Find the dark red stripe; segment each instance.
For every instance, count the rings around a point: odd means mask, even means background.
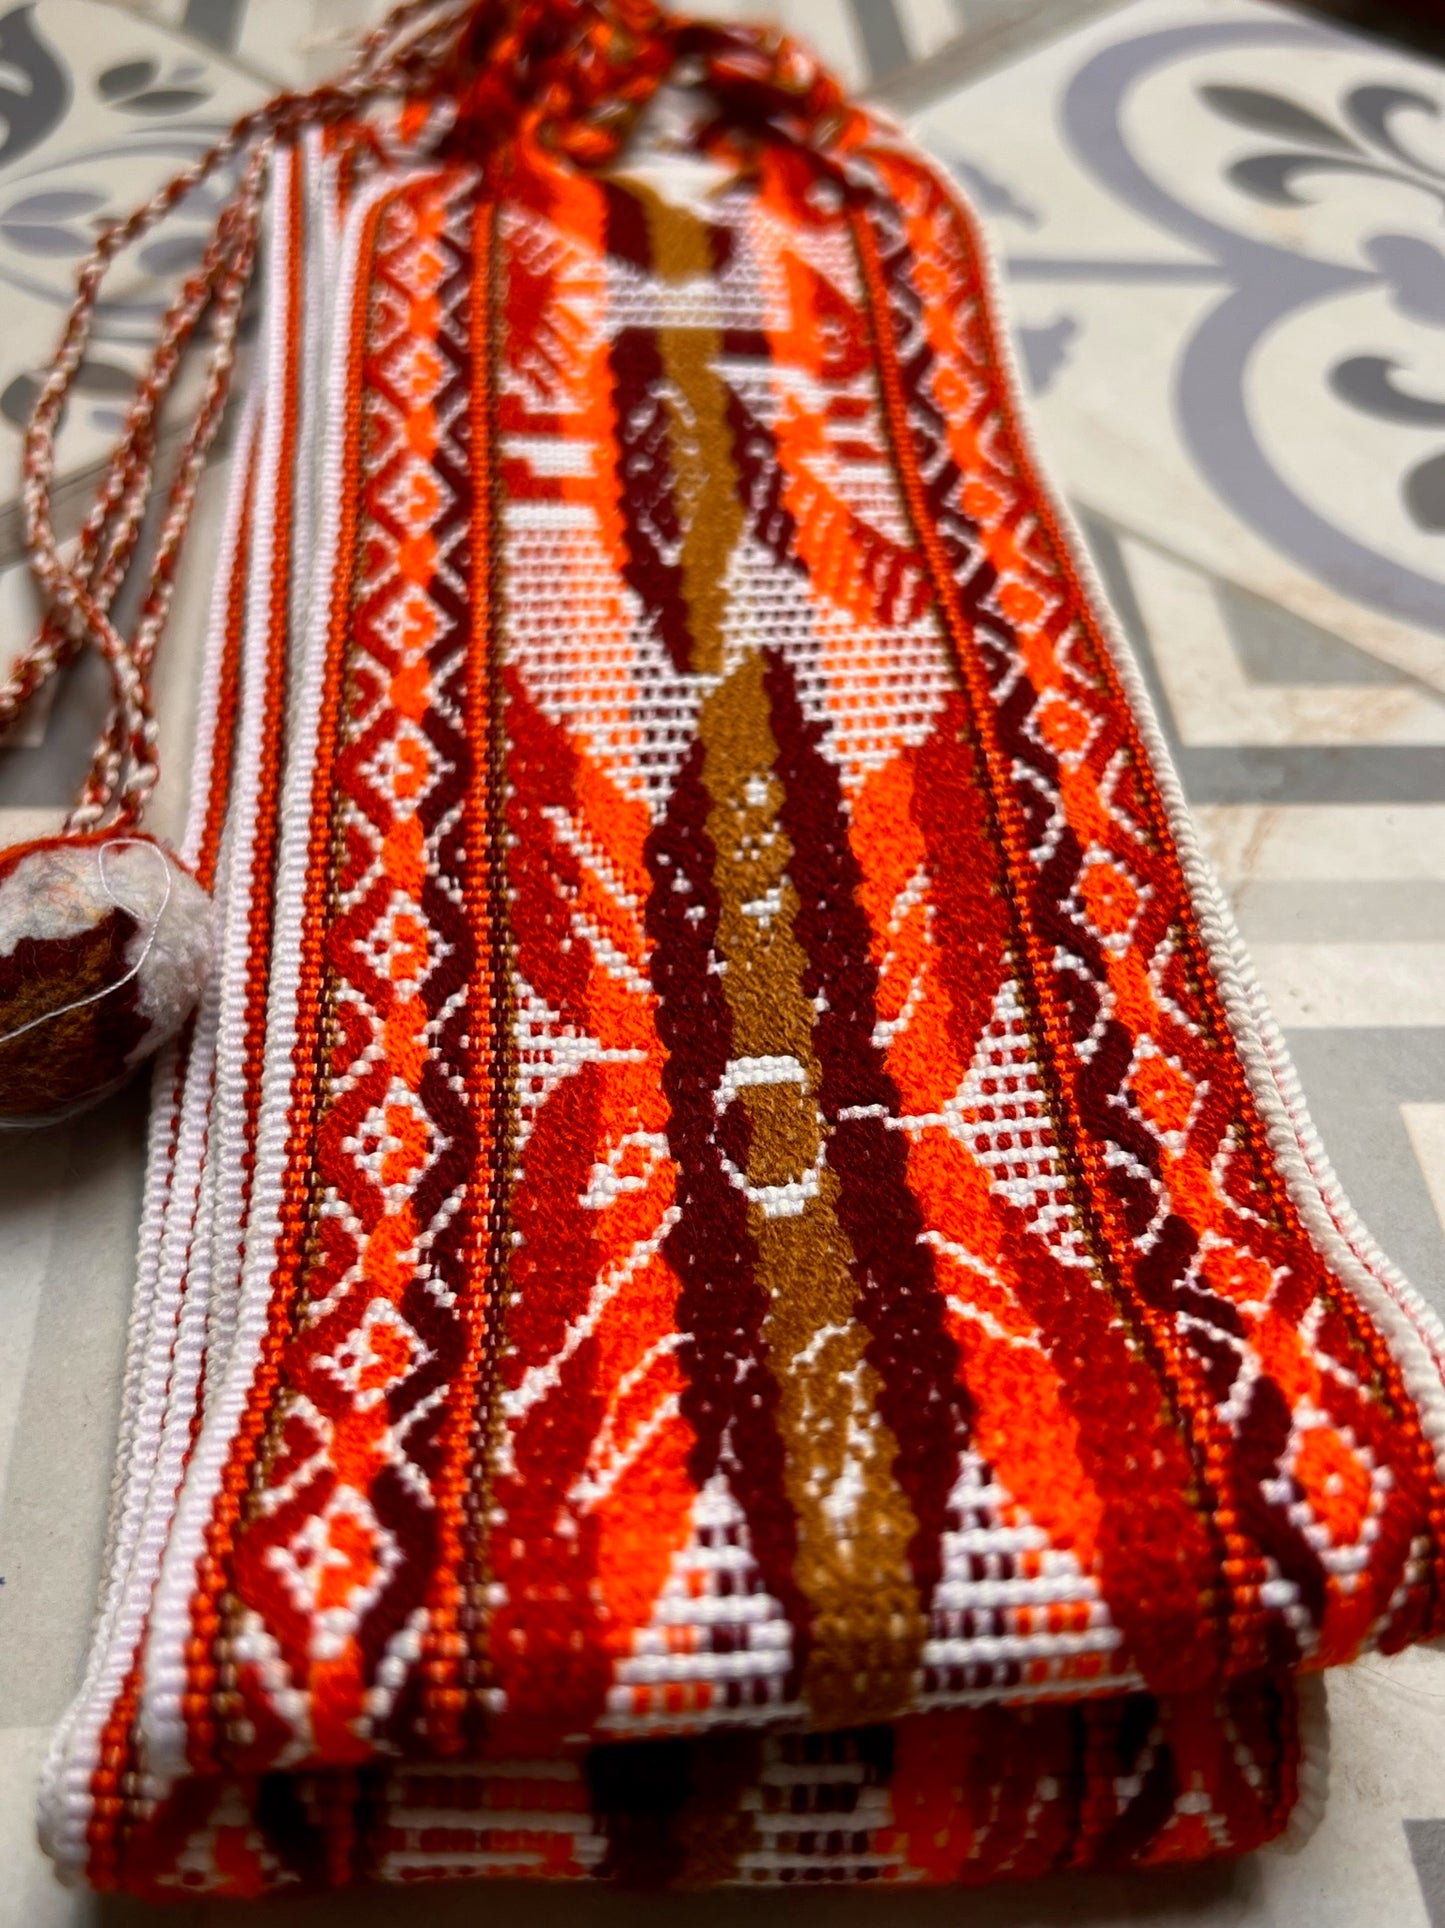
[[[971,1405],[961,1374],[919,1208],[906,1179],[907,1141],[880,1117],[842,1118],[848,1108],[880,1105],[891,1118],[900,1115],[898,1092],[872,1039],[877,1020],[875,968],[837,768],[821,752],[824,726],[805,717],[791,668],[780,651],[765,653],[765,682],[778,754],[775,768],[784,790],[779,816],[794,851],[788,871],[798,899],[793,928],[809,959],[803,993],[825,1000],[812,1037],[821,1072],[818,1103],[830,1128],[827,1161],[840,1180],[837,1213],[853,1248],[859,1317],[871,1333],[867,1356],[879,1377],[878,1410],[899,1444],[894,1473],[919,1522],[910,1553],[914,1576],[926,1601],[939,1576],[948,1500],[969,1435]]]
[[[956,690],[949,696],[924,742],[912,754],[914,776],[912,814],[924,842],[936,939],[931,955],[948,997],[949,1029],[963,1066],[969,1065],[1009,966],[1010,916],[1002,863],[987,794],[970,737],[964,700]]]
[[[518,1421],[510,1435],[514,1471],[494,1474],[493,1506],[505,1521],[493,1539],[492,1572],[507,1594],[491,1619],[490,1646],[506,1682],[508,1746],[527,1752],[557,1744],[563,1733],[587,1727],[600,1709],[612,1672],[594,1592],[596,1526],[567,1497],[586,1463],[605,1405],[596,1380],[595,1342],[579,1346],[561,1368],[559,1384]],[[578,1210],[599,1141],[609,1072],[594,1062],[561,1079],[539,1109],[512,1182],[509,1218],[517,1241],[506,1261],[510,1306],[496,1368],[497,1383],[515,1389],[529,1369],[554,1356],[587,1305],[598,1275],[598,1254],[588,1214]],[[592,961],[589,948],[572,939],[570,906],[583,881],[575,855],[557,836],[546,812],[576,813],[577,756],[564,730],[543,714],[514,670],[505,674],[508,737],[506,822],[511,841],[508,876],[515,971],[564,1022],[586,1034]]]
[[[617,443],[617,462],[625,547],[624,576],[651,614],[674,666],[682,672],[691,667],[691,637],[681,562],[670,557],[678,551],[684,534],[674,495],[669,445],[670,425],[663,393],[665,374],[657,331],[630,325],[619,330],[610,347]]]
[[[416,1222],[430,1233],[430,1246],[402,1295],[400,1310],[431,1354],[387,1393],[393,1424],[455,1379],[465,1364],[473,1316],[470,1299],[488,1285],[467,1266],[478,1214],[487,1210],[486,1185],[478,1186],[479,1126],[469,1097],[472,1038],[485,1039],[488,1027],[461,992],[471,984],[476,967],[476,933],[465,904],[465,880],[473,855],[466,846],[464,801],[477,775],[465,721],[468,705],[472,518],[474,506],[467,395],[472,377],[471,336],[476,198],[473,190],[455,217],[464,224],[465,242],[456,253],[440,238],[449,266],[436,298],[455,325],[439,328],[434,341],[448,373],[435,405],[438,419],[453,423],[431,458],[435,474],[450,498],[433,531],[439,561],[427,590],[441,617],[427,658],[435,694],[419,723],[433,750],[428,786],[417,801],[417,814],[435,856],[427,866],[421,897],[423,919],[436,938],[419,994],[433,1027],[433,1054],[427,1059],[418,1096],[433,1128],[433,1161],[415,1180]],[[409,1553],[397,1581],[416,1563],[410,1583],[387,1590],[362,1635],[369,1662],[378,1660],[395,1624],[429,1596],[440,1551],[435,1512],[420,1520],[413,1489],[391,1468],[376,1480],[372,1498],[379,1517]],[[453,1415],[443,1399],[407,1429],[406,1454],[431,1480],[443,1472]],[[388,1727],[398,1738],[421,1720],[428,1682],[411,1672]],[[461,1190],[461,1204],[439,1224],[435,1222],[444,1202]],[[435,1282],[443,1285],[452,1303],[442,1304]]]
[[[731,1015],[716,964],[720,900],[714,881],[716,854],[706,826],[711,801],[702,778],[704,747],[695,739],[682,761],[665,812],[648,837],[644,856],[652,882],[646,913],[660,1039],[667,1053],[662,1084],[670,1109],[669,1145],[678,1168],[676,1202],[681,1214],[663,1249],[680,1282],[676,1319],[685,1339],[680,1358],[686,1376],[680,1411],[696,1436],[688,1471],[699,1487],[718,1469],[725,1434],[735,1463],[728,1474],[764,1578],[795,1628],[794,1671],[804,1660],[810,1609],[793,1577],[797,1527],[784,1485],[784,1453],[776,1421],[779,1389],[767,1367],[762,1331],[770,1303],[755,1274],[756,1246],[749,1230],[746,1199],[731,1183],[722,1162],[714,1097],[733,1051]]]

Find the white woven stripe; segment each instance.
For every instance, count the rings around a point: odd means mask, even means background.
[[[198,1014],[179,1108],[157,1105],[153,1119],[174,1142],[164,1144],[147,1177],[147,1204],[153,1181],[165,1194],[158,1227],[143,1221],[143,1236],[154,1239],[154,1256],[145,1254],[136,1287],[136,1316],[144,1324],[132,1419],[122,1430],[119,1465],[128,1476],[123,1515],[109,1559],[111,1585],[103,1619],[92,1644],[92,1665],[70,1723],[59,1731],[53,1756],[55,1785],[48,1773],[41,1800],[42,1837],[59,1865],[79,1872],[85,1857],[85,1828],[91,1807],[90,1780],[97,1763],[100,1736],[141,1642],[175,1487],[163,1485],[162,1470],[179,1418],[188,1437],[195,1376],[195,1346],[187,1331],[204,1330],[204,1301],[198,1304],[188,1266],[202,1185],[216,1040],[218,1000],[212,978]],[[176,1062],[173,1047],[164,1054],[157,1077]]]
[[[246,591],[248,660],[255,668],[244,684],[237,756],[246,790],[237,796],[233,887],[228,894],[221,947],[222,1003],[220,1045],[212,1124],[212,1195],[201,1260],[211,1272],[203,1412],[224,1373],[234,1335],[244,1238],[245,1163],[247,1158],[245,1016],[253,976],[249,930],[257,892],[268,893],[271,881],[256,876],[259,771],[269,686],[267,660],[272,643],[272,598],[277,567],[289,566],[288,599],[292,631],[308,590],[304,567],[312,552],[307,509],[316,462],[304,434],[317,432],[318,402],[307,394],[307,374],[317,363],[307,352],[312,332],[325,333],[326,305],[310,306],[318,298],[317,279],[272,238],[264,302],[270,330],[267,351],[272,376],[267,390]],[[283,228],[282,213],[291,197],[302,196],[304,236],[311,235],[309,196],[300,158],[288,151],[278,156],[273,188],[273,228]],[[289,531],[278,530],[277,497],[287,409],[299,409],[299,430],[292,462],[292,517]],[[301,268],[303,331],[292,366],[285,328],[291,293],[287,276]]]
[[[238,793],[229,832],[227,888],[224,895],[218,965],[218,1079],[212,1116],[212,1162],[205,1193],[206,1222],[199,1228],[194,1257],[194,1289],[184,1314],[177,1363],[184,1368],[173,1388],[173,1413],[186,1405],[185,1441],[169,1428],[160,1455],[172,1463],[170,1492],[178,1494],[197,1402],[205,1397],[201,1374],[209,1330],[215,1315],[210,1292],[227,1285],[224,1255],[217,1252],[224,1198],[238,1192],[236,1135],[244,1109],[235,1086],[244,1057],[243,1038],[247,925],[255,848],[258,757],[269,627],[269,591],[275,551],[275,469],[289,378],[285,339],[287,251],[276,244],[277,210],[286,207],[292,179],[290,156],[278,156],[272,184],[271,230],[265,302],[268,327],[263,348],[268,379],[262,405],[245,618],[248,657],[237,746]],[[224,1367],[224,1352],[205,1363],[208,1380]],[[154,1617],[146,1641],[145,1672],[156,1636]],[[157,1589],[158,1610],[164,1595],[164,1580]]]
[[[334,260],[337,237],[335,168],[327,159],[325,139],[320,129],[310,129],[298,147],[298,167],[302,197],[301,311],[303,317],[296,396],[298,411],[296,458],[292,468],[293,565],[290,582],[290,621],[293,647],[304,634],[312,582],[308,565],[315,552],[316,533],[324,511],[318,495],[321,477],[320,451],[328,384],[325,358],[331,344]]]
[[[155,1519],[155,1500],[170,1498],[158,1484],[160,1437],[172,1392],[171,1365],[187,1284],[172,1255],[188,1243],[198,1195],[215,1050],[218,1002],[214,975],[197,1017],[192,1046],[174,1099],[180,1050],[174,1042],[162,1051],[155,1066],[134,1296],[101,1605],[82,1686],[53,1738],[40,1789],[40,1832],[63,1877],[80,1875],[92,1805],[90,1785],[97,1763],[101,1734],[139,1644],[164,1536]],[[190,865],[197,859],[209,812],[231,589],[245,493],[256,441],[256,405],[251,403],[237,437],[202,668],[188,812],[180,853]]]

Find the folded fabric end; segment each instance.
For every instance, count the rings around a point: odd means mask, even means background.
[[[1142,1693],[1067,1704],[981,1708],[910,1716],[890,1724],[834,1733],[728,1731],[698,1738],[602,1744],[531,1760],[414,1761],[319,1774],[189,1777],[163,1788],[135,1766],[90,1795],[82,1827],[47,1831],[62,1877],[158,1900],[190,1894],[229,1898],[381,1882],[496,1879],[596,1880],[639,1890],[850,1882],[974,1886],[1059,1873],[1160,1868],[1251,1852],[1288,1832],[1292,1810],[1317,1813],[1323,1783],[1302,1742],[1294,1682],[1272,1676],[1213,1694],[1159,1700]]]
[[[1307,1847],[1325,1818],[1331,1778],[1331,1736],[1326,1675],[1306,1674],[1296,1681],[1299,1758],[1296,1779],[1297,1794],[1282,1830],[1271,1845],[1279,1852],[1293,1854]]]

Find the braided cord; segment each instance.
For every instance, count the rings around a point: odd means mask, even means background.
[[[436,79],[471,11],[465,0],[405,0],[366,40],[343,76],[306,94],[285,93],[241,117],[220,140],[125,217],[104,229],[78,274],[76,295],[24,439],[22,500],[31,566],[51,608],[40,630],[0,684],[0,732],[9,727],[24,706],[84,646],[94,647],[107,664],[113,695],[103,737],[66,828],[134,823],[159,775],[149,672],[172,597],[177,558],[192,513],[204,460],[222,419],[233,370],[241,307],[256,257],[264,186],[274,148],[304,127],[343,121],[383,95],[411,91]],[[140,380],[72,556],[64,554],[53,523],[57,429],[91,337],[102,286],[112,265],[205,181],[245,154],[237,186],[222,209],[203,260],[164,315],[157,346]],[[213,339],[202,397],[179,458],[133,635],[122,635],[109,613],[134,556],[155,476],[158,416],[201,319],[211,310]]]

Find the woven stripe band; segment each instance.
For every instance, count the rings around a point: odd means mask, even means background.
[[[264,316],[219,569],[186,861],[217,897],[218,968],[197,1019],[159,1068],[108,1581],[88,1678],[50,1759],[41,1827],[65,1876],[154,1895],[489,1874],[697,1883],[831,1879],[959,1882],[1242,1852],[1281,1832],[1309,1779],[1295,1677],[1445,1628],[1445,1336],[1360,1230],[1334,1186],[1183,810],[1136,677],[1030,446],[975,219],[932,168],[782,42],[671,23],[622,4],[604,10],[617,74],[579,105],[553,75],[531,115],[503,115],[491,69],[386,132],[353,120],[279,144],[269,176]]]

